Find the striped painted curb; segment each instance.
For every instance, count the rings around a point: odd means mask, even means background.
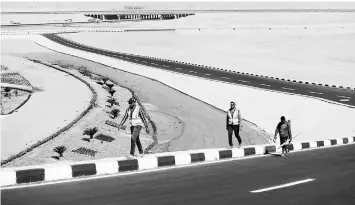
[[[1,168],[1,187],[23,184],[70,179],[86,176],[104,175],[121,173],[133,171],[157,169],[163,167],[185,165],[199,163],[203,162],[218,161],[229,159],[260,155],[265,155],[276,151],[278,145],[272,144],[265,144],[267,145],[245,146],[247,147],[228,149],[205,149],[163,153],[147,155],[141,158],[131,159],[127,159],[126,157],[77,162],[63,163],[43,165],[23,167],[5,168]],[[302,142],[294,142],[287,146],[292,151],[306,150],[313,148],[328,147],[337,145],[355,143],[355,136],[352,137],[318,141]]]

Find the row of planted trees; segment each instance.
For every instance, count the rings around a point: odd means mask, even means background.
[[[107,101],[109,104],[111,109],[109,113],[110,113],[112,119],[114,119],[118,117],[120,113],[120,109],[114,107],[114,105],[120,106],[119,105],[119,104],[115,97],[114,99],[114,94],[117,92],[113,89],[114,85],[113,83],[109,83],[107,78],[103,78],[99,81],[95,83],[102,85],[105,89],[105,86],[107,86],[106,88],[108,92],[110,95],[108,100]],[[94,137],[94,135],[100,130],[96,127],[91,127],[93,128],[88,128],[83,131],[83,135],[88,135],[89,137],[88,141],[90,141],[95,138]],[[58,146],[54,148],[53,151],[59,154],[59,158],[62,157],[63,157],[64,152],[68,149],[64,146]]]

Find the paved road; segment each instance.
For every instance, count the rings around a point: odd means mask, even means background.
[[[15,204],[45,204],[76,205],[83,204],[87,205],[96,204],[104,205],[111,204],[152,204],[156,205],[177,204],[211,205],[222,204],[271,204],[275,205],[296,204],[304,204],[351,205],[355,204],[354,192],[355,188],[355,144],[311,151],[292,153],[286,157],[271,156],[196,166],[135,175],[117,176],[110,178],[92,180],[9,190],[2,190],[2,205]],[[260,193],[250,193],[252,191],[305,179],[315,179],[313,181],[284,188]]]
[[[45,34],[44,36],[53,41],[72,48],[107,56],[118,59],[138,64],[144,65],[161,69],[198,77],[215,80],[261,88],[269,90],[292,94],[298,94],[317,98],[323,100],[335,102],[345,106],[351,107],[355,107],[355,90],[327,87],[309,84],[304,84],[278,80],[256,76],[247,75],[219,70],[198,66],[165,61],[130,55],[103,50],[96,48],[90,47],[73,42],[54,34]]]

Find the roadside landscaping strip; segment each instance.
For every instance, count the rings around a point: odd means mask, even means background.
[[[46,64],[36,60],[29,59],[27,59],[36,63],[39,63],[44,65],[55,69],[68,74],[79,80],[87,85],[93,94],[92,98],[90,101],[90,105],[80,114],[79,114],[77,118],[66,126],[60,129],[56,132],[43,140],[39,141],[22,151],[6,159],[1,161],[1,166],[6,164],[22,156],[36,148],[41,145],[53,139],[58,136],[63,132],[69,129],[76,123],[92,109],[97,99],[97,94],[94,89],[94,88],[90,87],[92,86],[84,80],[77,76],[71,73],[64,70],[65,69],[60,69],[51,65]]]
[[[134,171],[156,169],[169,166],[175,166],[192,164],[206,162],[216,161],[260,155],[265,155],[276,152],[277,145],[273,144],[250,146],[241,148],[225,149],[226,148],[216,149],[210,149],[194,150],[175,152],[171,152],[148,155],[142,158],[133,159],[119,158],[114,158],[81,162],[75,162],[24,167],[10,168],[5,168],[1,170],[1,187],[17,185],[26,185],[30,183],[35,183],[71,179],[88,176],[113,174]],[[335,146],[345,144],[353,144],[355,141],[355,136],[351,137],[317,141],[305,142],[297,142],[287,145],[290,150],[297,151],[318,148]]]

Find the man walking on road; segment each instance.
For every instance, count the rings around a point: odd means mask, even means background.
[[[230,109],[227,111],[226,128],[228,132],[229,144],[231,149],[233,146],[233,139],[232,141],[233,131],[237,139],[239,144],[238,147],[240,147],[242,142],[239,132],[243,126],[241,125],[242,119],[240,110],[236,107],[236,103],[232,101],[230,104]]]
[[[141,156],[143,156],[143,151],[140,139],[139,140],[139,135],[143,125],[145,126],[147,134],[148,132],[149,134],[149,128],[143,112],[139,105],[136,103],[136,99],[132,97],[128,100],[129,105],[121,122],[119,125],[118,129],[121,129],[123,125],[126,121],[129,116],[130,123],[131,137],[131,144],[130,157],[128,158],[134,158],[135,149],[135,145],[137,145],[140,155]]]
[[[279,122],[275,131],[274,139],[276,142],[277,134],[279,134],[280,138],[280,142],[281,146],[283,144],[289,139],[289,143],[291,143],[292,139],[291,125],[290,121],[286,121],[285,117],[283,115],[281,118],[281,122]],[[282,148],[282,155],[280,156],[286,156],[289,151],[286,146],[287,145],[283,145]]]

